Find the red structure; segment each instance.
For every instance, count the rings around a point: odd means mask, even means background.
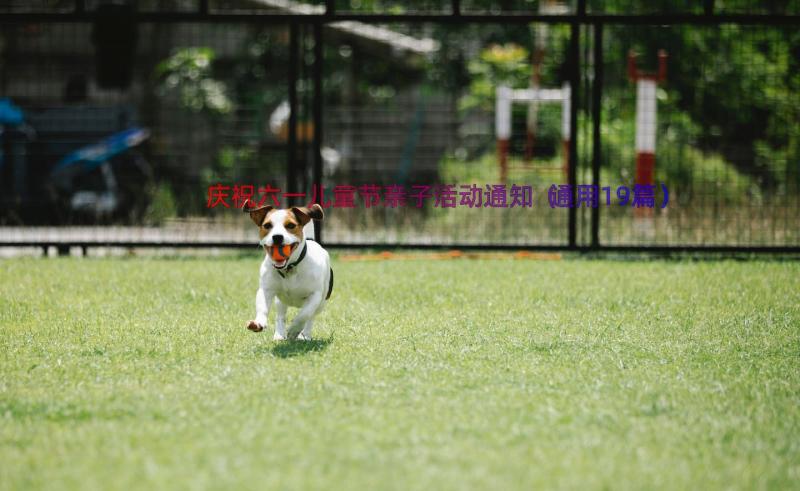
[[[658,84],[666,79],[667,71],[667,52],[661,49],[658,54],[658,73],[646,73],[637,69],[635,52],[630,51],[628,57],[628,76],[631,81],[636,83],[637,90],[636,107],[636,167],[635,184],[654,185],[654,173],[656,144],[657,110],[656,88]],[[645,213],[645,209],[637,209],[637,215],[641,216]]]

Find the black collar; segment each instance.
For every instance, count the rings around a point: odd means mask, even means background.
[[[305,241],[304,245],[298,258],[296,261],[286,266],[285,270],[275,269],[281,277],[285,278],[287,274],[291,272],[304,258],[306,254],[307,244]]]

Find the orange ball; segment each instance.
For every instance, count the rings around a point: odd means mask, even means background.
[[[271,256],[274,260],[279,261],[288,258],[291,253],[292,249],[291,245],[274,245],[271,249]]]

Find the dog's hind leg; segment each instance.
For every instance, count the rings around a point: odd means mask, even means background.
[[[312,340],[311,331],[312,333],[314,319],[312,318],[306,322],[304,327],[301,332],[298,336],[297,340],[304,340],[308,341]]]
[[[288,339],[292,340],[296,339],[309,321],[313,320],[314,315],[319,311],[321,305],[324,300],[323,294],[321,291],[317,291],[309,296],[295,317],[294,317],[288,330]]]
[[[275,340],[285,340],[286,338],[285,327],[287,308],[286,304],[282,303],[279,298],[276,297],[275,301],[276,315],[276,325],[275,332],[273,338]]]

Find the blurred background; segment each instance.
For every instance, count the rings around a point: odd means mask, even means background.
[[[0,12],[0,244],[55,249],[63,253],[96,245],[205,245],[250,247],[256,239],[251,222],[235,208],[250,191],[258,201],[268,188],[279,190],[280,205],[330,201],[322,231],[326,245],[423,246],[545,248],[800,248],[800,0],[691,2],[682,0],[533,1],[435,0],[410,1],[346,0],[303,2],[288,0],[187,0],[126,2],[38,0],[4,0]],[[504,184],[532,186],[533,207],[440,208],[431,197],[423,207],[364,206],[362,186],[403,186],[478,185]],[[643,211],[619,205],[618,186],[633,186],[637,171],[637,82],[628,70],[633,51],[638,72],[656,76],[662,51],[667,73],[655,84],[655,209]],[[502,172],[497,131],[497,92],[499,88],[561,90],[560,101],[512,103],[505,168]],[[550,185],[593,184],[609,188],[610,205],[601,190],[600,207],[551,208],[547,198]],[[336,186],[356,187],[354,208],[333,207]],[[667,207],[661,208],[664,184],[669,194]],[[287,199],[282,192],[306,195]]]

